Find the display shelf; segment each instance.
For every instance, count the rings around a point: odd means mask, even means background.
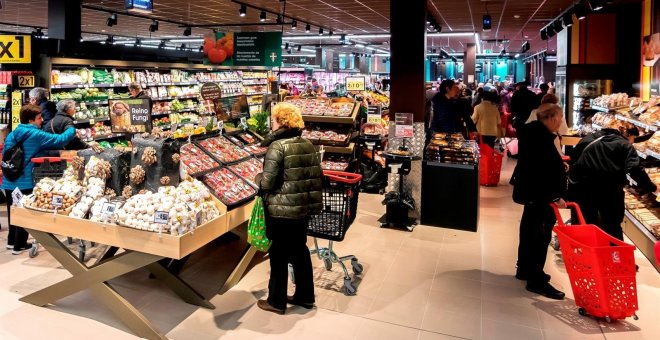
[[[602,112],[611,113],[615,112],[618,110],[625,109],[629,107],[627,106],[618,107],[612,108],[608,108],[591,104],[590,103],[591,109]]]
[[[108,105],[108,99],[104,100],[97,100],[87,101],[81,100],[83,101],[78,101],[74,99],[75,102],[79,104],[92,105]],[[116,98],[119,99],[121,98]],[[60,100],[62,100],[61,98]]]
[[[61,84],[53,85],[52,84],[51,89],[66,89],[87,88],[117,88],[128,87],[129,85],[130,84],[119,83],[117,84]]]
[[[83,140],[87,142],[94,141],[104,140],[122,137],[126,136],[124,135],[126,134],[118,133],[112,133],[112,134],[96,136],[94,138],[90,139],[88,139],[90,138]]]
[[[626,210],[624,215],[624,219],[622,226],[624,233],[647,258],[656,269],[660,272],[660,266],[655,259],[654,247],[656,242],[658,242],[657,238],[639,221],[636,219],[630,211]]]
[[[322,146],[325,152],[332,153],[349,154],[353,154],[355,147],[355,143],[351,142],[348,146],[344,147],[332,146],[319,145],[315,145],[315,146],[318,150]]]
[[[638,120],[627,117],[617,114],[616,113],[615,118],[618,120],[624,121],[645,129],[647,130],[654,131],[658,131],[659,127],[655,125],[650,125],[642,122]]]
[[[354,124],[359,110],[359,105],[355,105],[352,115],[348,117],[324,116],[318,115],[320,116],[303,115],[303,120],[306,122],[322,123],[345,124]]]
[[[169,112],[155,113],[151,113],[152,117],[157,116],[163,116],[172,114],[175,112],[167,111]]]
[[[94,124],[98,122],[105,122],[111,120],[107,117],[101,117],[97,118],[95,118],[83,119],[75,120],[72,122],[76,125],[81,124]]]
[[[196,93],[195,95],[181,96],[168,97],[152,98],[153,101],[161,101],[185,99],[198,99],[198,95]]]

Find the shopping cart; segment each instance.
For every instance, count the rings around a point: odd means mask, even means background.
[[[497,186],[500,180],[501,167],[502,167],[503,154],[497,151],[489,145],[483,142],[480,136],[479,143],[480,155],[481,155],[479,167],[479,184],[485,186]]]
[[[34,183],[36,183],[45,178],[58,179],[62,177],[67,168],[67,163],[72,160],[68,158],[58,157],[37,157],[30,160],[35,164],[33,168],[32,175]],[[80,240],[79,247],[79,258],[81,262],[84,262],[87,247],[84,240]],[[35,241],[29,251],[29,257],[33,258],[39,255],[39,244]],[[67,237],[68,244],[73,244],[73,240],[71,237]],[[93,241],[90,246],[96,246]]]
[[[557,205],[552,203],[559,224],[553,228],[560,240],[562,253],[565,265],[571,284],[579,314],[604,318],[608,323],[613,320],[624,319],[631,316],[637,321],[638,301],[636,287],[636,268],[634,258],[635,246],[628,244],[610,236],[595,225],[587,225],[579,207],[576,203],[569,202],[567,206],[574,209],[579,223],[567,227],[561,219]]]
[[[360,182],[363,177],[359,174],[336,171],[324,171],[323,186],[323,209],[321,213],[310,217],[307,235],[314,237],[314,248],[309,252],[317,255],[324,263],[326,270],[331,270],[333,263],[338,263],[344,271],[344,286],[346,295],[356,295],[357,289],[343,261],[351,261],[353,273],[358,274],[362,273],[363,267],[354,255],[338,256],[333,249],[333,242],[343,240],[348,229],[353,222],[356,215]],[[329,240],[328,247],[319,247],[318,239]]]

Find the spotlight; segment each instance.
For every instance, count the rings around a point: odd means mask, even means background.
[[[319,32],[318,30],[319,35],[323,35],[323,31],[324,33],[323,28],[319,28]]]
[[[433,48],[432,48],[431,52],[435,54],[436,52],[437,54],[437,49]]]
[[[297,47],[297,51],[300,52],[302,47],[302,45],[298,45]]]
[[[200,46],[198,51],[201,52],[203,52],[204,46],[202,46],[204,45]]]
[[[117,15],[118,14],[112,13],[108,18],[106,22],[107,26],[112,27],[112,26],[117,25],[118,21],[117,19]]]
[[[136,47],[140,45],[141,45],[142,41],[141,39],[137,38],[136,39],[134,45]]]
[[[574,6],[574,11],[576,16],[578,20],[582,20],[586,18],[587,12],[587,8],[582,4],[578,4]]]
[[[573,24],[573,15],[572,11],[567,11],[569,12],[564,13],[562,18],[563,22],[563,25],[566,27],[571,27]]]
[[[166,42],[165,40],[161,40],[161,41],[158,46],[158,48],[162,49],[166,46]]]
[[[40,38],[44,36],[44,33],[43,33],[41,28],[36,28],[36,30],[32,32],[32,35],[37,38]]]
[[[340,38],[339,40],[341,44],[345,44],[347,43],[346,36],[345,34],[341,34]]]
[[[563,30],[563,26],[561,21],[559,20],[557,20],[553,22],[554,29],[557,34]]]
[[[108,36],[105,42],[107,43],[105,44],[114,44],[114,37],[112,36]]]
[[[521,53],[525,53],[530,50],[530,45],[529,41],[526,41],[522,44]]]
[[[427,17],[426,22],[426,24],[431,24],[431,17]]]
[[[600,0],[589,0],[588,3],[589,3],[591,8],[593,11],[597,11],[601,10],[604,6],[604,1]]]
[[[260,14],[260,20],[261,22],[265,22],[266,20],[266,12],[262,10]]]
[[[548,40],[548,36],[547,31],[544,27],[540,32],[540,36],[542,40]]]
[[[243,4],[240,7],[239,12],[239,16],[241,17],[245,17],[246,15],[247,10],[247,6]]]
[[[184,36],[190,36],[192,32],[192,28],[190,27],[186,27],[183,33]]]
[[[185,50],[186,48],[186,44],[184,43],[182,43],[179,48],[181,49],[179,50]]]
[[[287,43],[289,42],[285,43],[285,49],[288,50],[289,48],[289,43]]]
[[[439,34],[442,30],[442,26],[438,24],[435,26],[435,29]]]
[[[291,25],[292,29],[295,29],[293,30],[297,29],[297,21],[295,20],[293,20]]]
[[[333,34],[334,34],[332,30],[329,31],[329,36],[333,36]]]
[[[158,21],[154,20],[152,20],[152,22],[149,27],[149,32],[153,32],[151,33],[158,31],[159,26]]]
[[[482,19],[483,23],[483,31],[490,31],[492,26],[492,23],[491,16],[488,14],[485,15],[484,14]]]
[[[306,28],[305,29],[306,33],[309,33],[311,30],[311,26],[310,24],[306,24]]]
[[[278,14],[276,19],[276,23],[278,24],[282,24],[282,20],[283,20],[281,15]]]
[[[556,33],[553,25],[548,25],[546,28],[548,37],[550,38],[554,37]]]
[[[287,49],[287,54],[291,54],[292,52],[292,50],[291,49]]]

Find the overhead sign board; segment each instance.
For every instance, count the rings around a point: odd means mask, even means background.
[[[0,64],[6,64],[11,63],[15,64],[26,63],[31,63],[31,36],[27,35],[0,35]]]
[[[207,64],[229,66],[256,66],[277,67],[281,66],[282,60],[282,32],[241,32],[237,33],[229,32],[218,32],[213,35],[205,37],[203,51],[206,57],[205,62]]]
[[[125,0],[125,9],[131,11],[136,12],[151,13],[153,10],[153,0]]]

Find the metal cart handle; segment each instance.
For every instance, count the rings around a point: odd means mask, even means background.
[[[358,174],[339,171],[328,170],[324,170],[323,175],[331,180],[348,184],[356,184],[360,182],[362,178],[362,175]]]
[[[566,206],[570,209],[570,208],[574,209],[578,218],[578,225],[586,225],[586,222],[584,218],[580,208],[578,204],[574,202],[566,202]],[[561,214],[560,214],[558,205],[555,203],[551,203],[550,205],[553,209],[557,218],[557,225],[564,228],[565,224],[562,219]],[[576,222],[571,224],[576,225]]]
[[[68,162],[72,160],[70,158],[60,157],[37,157],[31,159],[31,162],[37,164],[42,164],[46,162],[51,163],[59,162],[64,161]]]

